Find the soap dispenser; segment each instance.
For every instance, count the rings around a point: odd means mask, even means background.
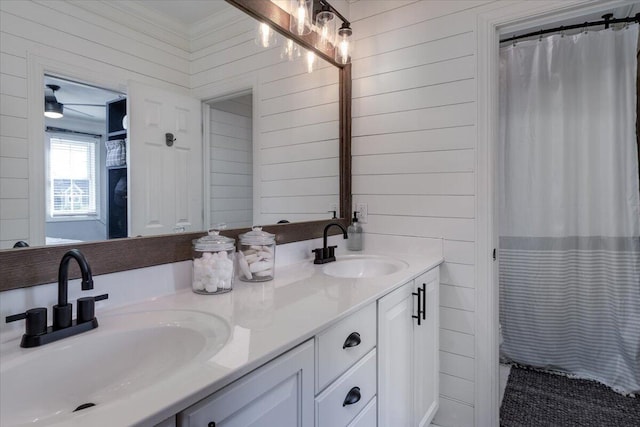
[[[362,226],[358,222],[357,211],[353,211],[353,217],[352,224],[348,227],[347,231],[348,235],[347,244],[347,249],[353,251],[361,251],[363,248],[363,239]]]

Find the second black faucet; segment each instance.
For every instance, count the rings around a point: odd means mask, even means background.
[[[313,252],[315,255],[314,264],[323,264],[334,261],[336,260],[335,255],[335,250],[338,246],[329,246],[327,241],[328,237],[328,231],[330,227],[335,226],[339,227],[342,231],[344,240],[348,238],[347,230],[339,223],[335,222],[336,223],[330,223],[324,228],[323,235],[323,247],[321,248],[314,249]]]

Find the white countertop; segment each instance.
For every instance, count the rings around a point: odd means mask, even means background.
[[[151,299],[144,302],[109,310],[96,309],[96,317],[105,319],[104,325],[108,325],[106,319],[117,314],[155,310],[192,310],[215,315],[225,320],[229,327],[229,339],[221,350],[208,359],[198,358],[178,375],[170,372],[139,392],[123,394],[120,399],[78,412],[71,421],[65,421],[65,425],[92,426],[135,425],[151,425],[160,422],[221,388],[284,352],[307,340],[333,323],[369,304],[420,274],[440,264],[443,258],[439,255],[416,254],[390,255],[405,262],[409,267],[384,277],[353,279],[329,277],[321,272],[322,267],[308,261],[277,268],[275,280],[259,283],[235,282],[233,292],[217,295],[200,295],[183,289],[174,294]],[[2,356],[5,361],[31,352],[47,351],[47,346],[34,349],[21,349],[16,339],[15,346],[10,342],[4,342]],[[98,329],[67,339],[82,339],[83,335],[94,333]]]

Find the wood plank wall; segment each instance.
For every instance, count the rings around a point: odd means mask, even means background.
[[[476,14],[497,6],[487,1],[378,1],[360,0],[351,4],[350,14],[356,39],[353,67],[353,200],[368,203],[368,223],[363,226],[366,233],[412,236],[425,239],[444,238],[445,262],[441,269],[440,389],[442,402],[433,424],[444,426],[474,426],[475,331],[474,326],[475,297],[474,258],[475,220],[476,70]]]

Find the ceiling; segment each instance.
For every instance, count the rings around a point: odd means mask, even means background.
[[[224,0],[183,0],[179,1],[171,0],[135,0],[132,2],[152,10],[165,16],[170,19],[176,20],[188,26],[205,19],[210,16],[220,12],[229,7],[228,3]]]

